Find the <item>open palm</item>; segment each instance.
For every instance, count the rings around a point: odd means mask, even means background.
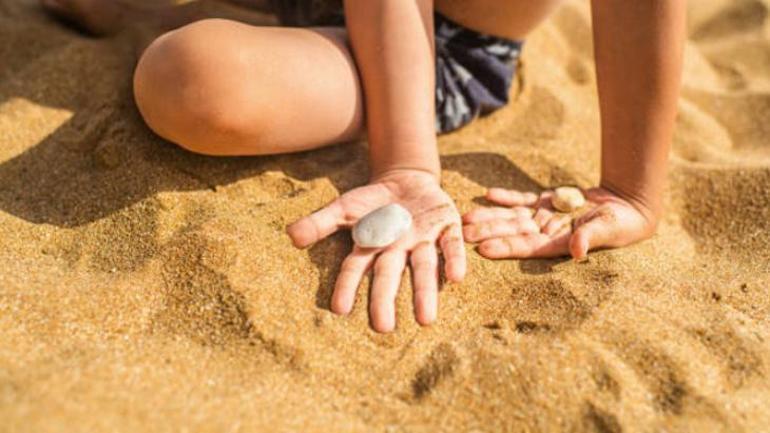
[[[463,216],[465,238],[470,242],[479,243],[478,250],[481,255],[491,259],[514,258],[540,258],[570,255],[577,259],[584,259],[590,249],[621,247],[648,238],[655,232],[655,222],[630,202],[604,188],[594,188],[584,191],[587,202],[586,210],[574,219],[572,215],[556,212],[551,203],[552,190],[538,194],[498,188],[491,188],[487,194],[487,200],[505,207],[491,207],[477,208]]]
[[[345,315],[352,310],[357,289],[364,275],[373,267],[374,275],[370,300],[370,315],[373,328],[380,332],[389,332],[395,328],[395,299],[408,259],[413,276],[415,317],[420,324],[428,324],[434,321],[437,315],[439,271],[438,250],[442,251],[445,261],[445,275],[449,281],[461,281],[465,274],[466,266],[460,216],[452,200],[441,188],[435,177],[425,172],[410,170],[399,170],[380,177],[369,184],[347,192],[322,209],[292,224],[287,230],[295,246],[304,248],[344,228],[350,228],[363,216],[385,205],[396,203],[404,207],[413,215],[413,226],[398,242],[384,248],[363,248],[356,246],[343,262],[335,286],[331,303],[332,312]]]

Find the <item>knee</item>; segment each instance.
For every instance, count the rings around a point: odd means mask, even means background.
[[[246,89],[247,65],[238,51],[237,41],[230,40],[233,22],[212,19],[200,21],[168,33],[155,40],[145,51],[138,63],[134,76],[134,96],[140,112],[148,126],[159,135],[193,152],[211,155],[235,155],[244,153],[243,144],[246,139],[254,141],[260,126],[244,120],[245,104],[249,103]],[[253,149],[249,149],[249,153],[260,153]]]

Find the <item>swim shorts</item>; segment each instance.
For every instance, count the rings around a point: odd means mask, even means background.
[[[435,17],[436,87],[435,94],[436,116],[436,132],[441,133],[450,132],[468,124],[478,117],[488,114],[506,105],[509,99],[509,93],[516,70],[523,42],[484,34],[465,28],[436,12]],[[273,0],[273,8],[284,26],[345,26],[341,2],[320,0],[301,1]]]

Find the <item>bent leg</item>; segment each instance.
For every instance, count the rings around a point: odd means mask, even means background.
[[[515,40],[522,40],[554,11],[564,0],[541,0],[537,1],[523,0],[510,0],[503,2],[496,0],[476,0],[472,1],[460,0],[435,0],[436,9],[448,18],[469,28],[486,33]]]
[[[134,80],[134,93],[139,110],[150,128],[163,137],[191,151],[212,155],[253,155],[296,152],[354,139],[360,136],[364,127],[362,93],[355,64],[347,46],[345,30],[337,28],[321,28],[307,29],[251,26],[227,20],[211,19],[197,22],[161,36],[149,46],[138,63]]]

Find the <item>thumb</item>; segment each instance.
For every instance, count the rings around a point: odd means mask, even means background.
[[[346,219],[346,212],[338,199],[327,206],[306,217],[299,220],[287,227],[287,232],[295,246],[299,248],[305,248],[327,237],[335,232],[345,225]]]
[[[612,241],[615,235],[617,226],[614,214],[610,209],[600,208],[586,219],[576,221],[575,228],[569,242],[569,251],[573,258],[577,260],[582,260],[587,257],[588,251],[609,245]]]

